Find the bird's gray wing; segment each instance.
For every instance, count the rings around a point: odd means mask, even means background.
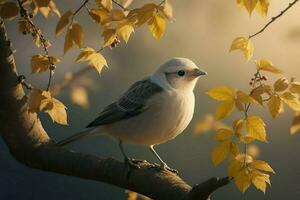
[[[90,123],[87,127],[91,127],[103,125],[113,123],[122,120],[130,118],[140,114],[147,109],[146,103],[148,99],[149,99],[154,95],[164,90],[158,85],[154,83],[148,79],[144,79],[146,80],[139,81],[133,84],[124,94],[119,100],[107,106],[94,121]]]

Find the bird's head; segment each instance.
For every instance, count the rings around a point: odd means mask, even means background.
[[[153,73],[152,78],[159,84],[163,87],[168,88],[184,90],[188,91],[192,91],[194,88],[199,77],[203,75],[207,75],[207,73],[196,66],[194,62],[186,58],[172,58],[159,67],[159,69]]]

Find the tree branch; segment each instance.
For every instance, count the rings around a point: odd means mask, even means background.
[[[293,2],[289,3],[289,5],[276,16],[271,18],[271,19],[264,27],[254,34],[249,36],[249,39],[254,37],[265,31],[265,29],[279,18],[286,12],[294,5],[300,0],[294,0]]]
[[[43,128],[41,123],[36,113],[29,112],[26,101],[26,97],[21,84],[19,82],[13,55],[10,44],[7,38],[4,23],[0,22],[0,88],[0,97],[1,101],[0,108],[0,131],[1,135],[15,159],[29,167],[46,171],[97,181],[103,182],[134,191],[155,199],[190,200],[197,199],[206,200],[212,192],[221,187],[229,183],[228,178],[220,179],[214,178],[192,188],[178,176],[168,171],[162,170],[150,169],[150,164],[146,162],[142,164],[140,169],[134,169],[128,178],[127,173],[127,166],[121,162],[111,158],[102,158],[92,155],[83,154],[59,147],[55,146]]]

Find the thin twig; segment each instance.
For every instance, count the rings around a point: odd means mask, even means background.
[[[48,83],[46,88],[47,92],[50,88],[52,78],[54,74],[55,67],[49,55],[48,47],[47,45],[47,41],[48,41],[42,33],[40,29],[34,24],[32,20],[29,16],[21,1],[22,0],[15,0],[18,2],[20,9],[20,13],[21,17],[29,23],[33,32],[40,40],[46,57],[47,57],[49,64],[49,78]]]
[[[125,11],[129,10],[121,4],[115,0],[113,0],[111,1]]]
[[[75,14],[79,13],[80,10],[87,4],[89,0],[85,0],[81,6],[75,11],[73,15],[77,15]]]
[[[265,29],[269,26],[279,18],[291,8],[292,6],[296,4],[299,0],[294,0],[293,2],[289,3],[288,7],[287,7],[283,10],[276,16],[271,18],[271,19],[264,27],[254,34],[249,36],[249,39],[254,37],[265,31]]]

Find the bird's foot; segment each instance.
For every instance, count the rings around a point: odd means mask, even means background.
[[[177,175],[178,173],[179,172],[175,169],[169,167],[166,163],[163,163],[159,164],[155,163],[151,165],[151,167],[159,170],[166,170],[171,172]]]
[[[130,158],[125,158],[124,161],[125,165],[126,163],[128,174],[127,172],[127,177],[129,177],[131,173],[134,169],[139,169],[141,168],[140,164],[143,163],[148,162],[145,160],[141,160]]]

